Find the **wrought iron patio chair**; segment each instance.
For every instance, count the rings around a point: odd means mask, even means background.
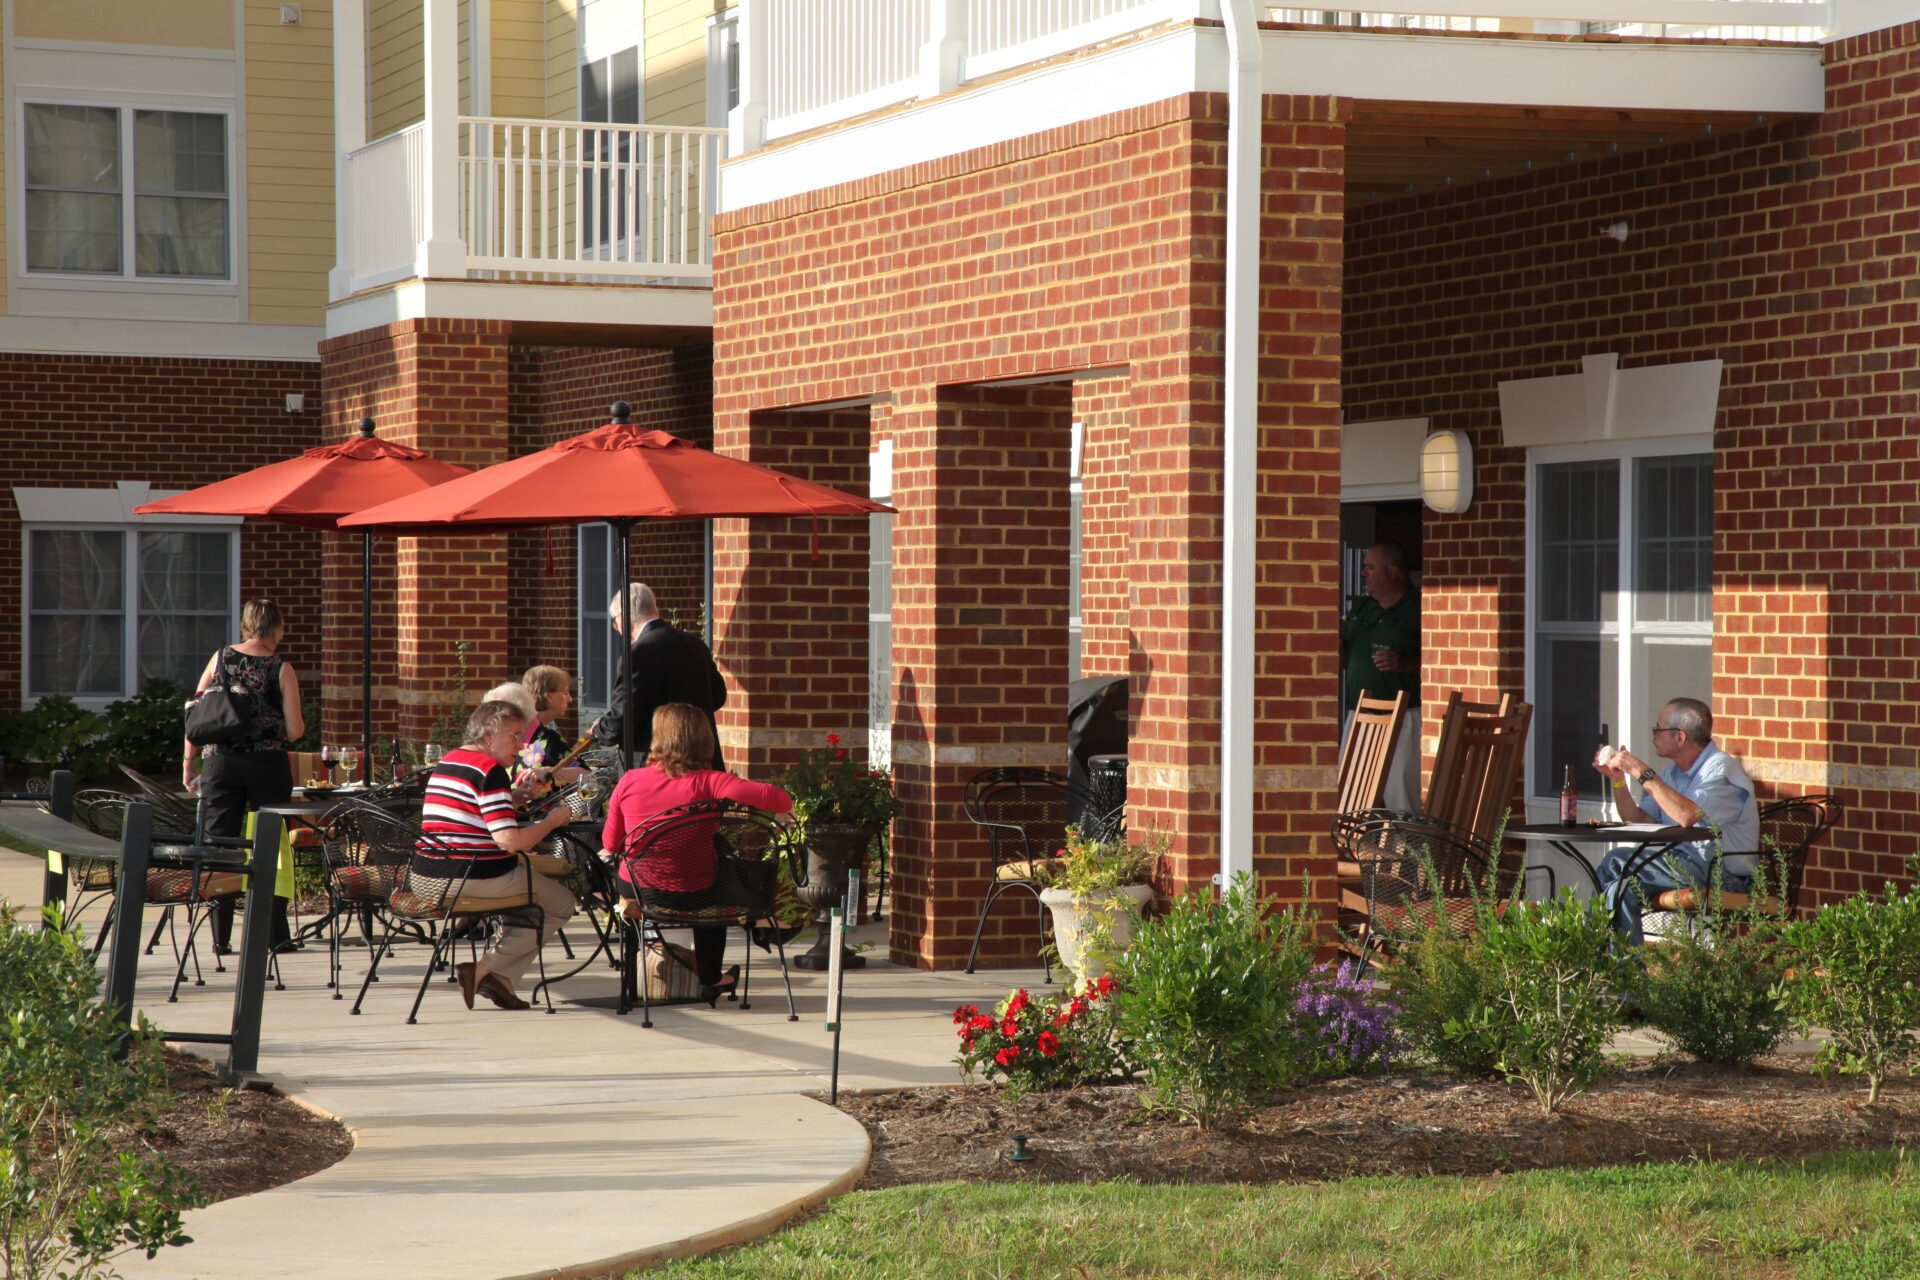
[[[328,898],[329,987],[335,1000],[344,999],[341,977],[342,928],[346,921],[357,921],[369,951],[370,964],[377,951],[376,921],[392,926],[385,918],[392,891],[399,886],[412,855],[412,847],[399,840],[381,840],[379,835],[396,833],[397,827],[375,820],[370,831],[360,817],[366,810],[387,811],[371,798],[345,800],[324,814],[315,825],[320,835],[323,886]],[[355,1001],[352,1014],[360,1012],[360,1000]]]
[[[502,925],[527,927],[540,932],[545,916],[532,892],[533,863],[527,855],[518,855],[518,865],[510,874],[521,879],[525,890],[512,896],[480,898],[464,894],[474,864],[428,834],[412,819],[379,806],[361,804],[351,810],[354,837],[366,847],[364,858],[380,867],[388,866],[405,853],[404,870],[389,892],[381,939],[351,1012],[358,1013],[379,968],[405,923],[430,927],[431,952],[406,1023],[413,1026],[432,975],[450,962],[460,922],[483,920]],[[535,951],[543,985],[545,977],[543,946]],[[547,999],[548,1013],[554,1012],[549,992]]]
[[[1642,918],[1665,912],[1696,912],[1707,909],[1735,912],[1751,909],[1767,915],[1791,916],[1797,911],[1810,852],[1816,840],[1836,823],[1844,811],[1841,801],[1830,795],[1783,798],[1761,806],[1759,828],[1760,853],[1755,857],[1756,885],[1764,887],[1767,896],[1757,901],[1749,892],[1722,890],[1716,896],[1711,883],[1671,888],[1640,896]],[[1622,869],[1623,876],[1634,875],[1663,858],[1672,847],[1671,843],[1642,846]],[[1715,856],[1721,859],[1739,851],[1720,851]]]
[[[1092,811],[1098,802],[1090,791],[1072,782],[1064,773],[1031,767],[1002,767],[981,772],[968,781],[962,802],[963,815],[987,836],[992,875],[982,903],[965,972],[974,973],[987,918],[995,902],[1005,893],[1016,891],[1032,894],[1043,942],[1050,932],[1049,914],[1040,898],[1046,866],[1063,846],[1071,813]],[[1051,983],[1051,967],[1042,950],[1044,980]]]
[[[803,882],[805,871],[797,827],[781,827],[769,814],[725,801],[707,801],[675,807],[654,816],[630,833],[622,857],[628,886],[641,886],[641,869],[648,858],[667,858],[677,862],[725,853],[763,867],[764,899],[744,906],[719,904],[699,910],[676,910],[652,903],[643,886],[634,889],[618,916],[622,947],[619,1014],[630,1012],[634,990],[637,985],[643,1013],[642,1028],[651,1028],[651,994],[637,966],[647,950],[648,935],[664,928],[699,926],[741,927],[749,939],[737,993],[742,1011],[749,1009],[752,960],[751,927],[773,911],[778,864],[784,859],[796,883]],[[779,958],[789,1008],[788,1021],[798,1020],[781,932],[775,928],[771,939]]]

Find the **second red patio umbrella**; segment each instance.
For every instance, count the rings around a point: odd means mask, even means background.
[[[376,438],[372,417],[363,417],[356,437],[344,443],[315,447],[294,458],[256,468],[221,481],[136,507],[136,514],[211,514],[263,518],[315,529],[335,529],[345,515],[473,474],[469,469],[432,458],[419,450]],[[370,779],[373,754],[371,732],[371,570],[374,527],[363,526],[363,730],[362,781]]]
[[[628,538],[634,520],[767,516],[818,517],[892,512],[890,506],[702,448],[665,432],[641,429],[629,422],[629,406],[622,400],[612,406],[613,421],[605,426],[426,491],[363,510],[340,521],[341,527],[379,526],[397,534],[499,530],[553,524],[608,522],[618,531],[622,586],[623,686],[631,690],[631,626],[626,614],[630,573]],[[633,727],[631,714],[622,714],[622,760],[630,763]]]

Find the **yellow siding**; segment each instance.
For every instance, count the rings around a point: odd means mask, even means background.
[[[370,137],[379,138],[422,120],[424,113],[424,8],[420,0],[370,0],[368,16],[370,103]]]
[[[545,77],[545,25],[542,0],[491,0],[492,112],[495,116],[519,118],[545,118],[547,107]]]
[[[95,42],[106,38],[118,43],[229,50],[234,49],[234,4],[215,0],[59,0],[25,0],[12,6],[15,37]]]
[[[716,12],[716,0],[648,0],[646,11],[644,63],[645,121],[650,124],[701,126],[707,125],[705,79],[708,19]]]
[[[546,0],[546,106],[544,119],[578,119],[578,0]]]
[[[247,128],[247,319],[260,324],[321,325],[327,296],[327,275],[334,258],[332,59],[332,0],[304,0],[301,25],[280,26],[277,4],[247,4],[243,88]]]

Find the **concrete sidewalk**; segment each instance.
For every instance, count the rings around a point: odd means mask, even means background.
[[[304,1180],[188,1214],[190,1246],[122,1264],[126,1276],[239,1280],[396,1275],[418,1280],[613,1274],[650,1260],[705,1251],[768,1232],[799,1209],[852,1186],[865,1169],[869,1146],[862,1126],[802,1092],[827,1089],[832,1037],[823,1030],[825,975],[793,973],[799,1022],[789,1023],[777,962],[756,952],[750,1008],[685,1006],[655,1011],[653,1028],[574,1001],[614,996],[614,973],[597,964],[559,990],[556,1014],[463,1008],[455,987],[436,980],[413,1027],[403,1022],[424,968],[424,949],[409,945],[387,960],[359,1018],[347,1012],[368,958],[364,948],[345,953],[346,1001],[326,990],[326,949],[313,947],[286,959],[287,991],[267,991],[260,1069],[286,1092],[348,1124],[356,1147],[344,1161]],[[976,975],[928,974],[877,961],[848,977],[841,1084],[844,1089],[955,1082],[951,1009],[960,1002],[995,1000],[1013,985],[1038,983],[1038,970]],[[171,968],[162,945],[140,971],[141,1010],[165,1030],[224,1030],[232,1009],[232,969],[165,1003]],[[0,897],[38,906],[39,862],[0,848]],[[578,919],[568,931],[577,948],[592,929]],[[878,928],[863,935],[884,952]]]

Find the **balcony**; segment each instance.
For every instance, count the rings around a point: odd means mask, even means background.
[[[739,7],[740,104],[733,110],[722,209],[742,208],[1190,92],[1224,92],[1228,75],[1221,0],[741,0]],[[1508,138],[1486,155],[1469,148],[1468,162],[1513,152],[1514,164],[1647,138],[1820,110],[1822,98],[1819,42],[1873,23],[1874,0],[1408,0],[1393,13],[1258,5],[1263,89],[1270,94],[1336,95],[1362,103],[1485,108],[1492,117],[1519,112],[1545,140],[1539,156],[1519,156]],[[1382,172],[1379,190],[1488,176],[1498,165],[1467,163],[1455,173]],[[1626,136],[1562,137],[1556,117],[1572,122],[1580,112],[1610,114]]]

